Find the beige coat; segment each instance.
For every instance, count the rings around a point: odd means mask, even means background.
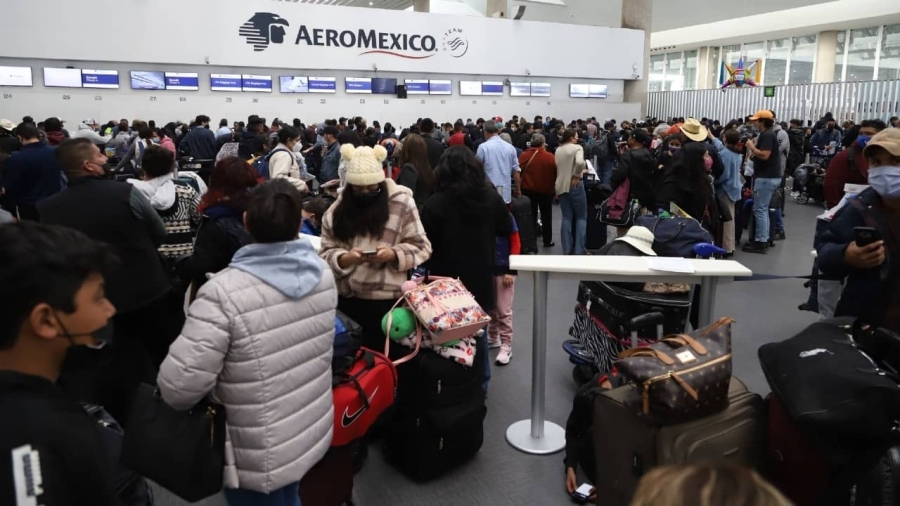
[[[568,193],[571,188],[571,181],[575,177],[581,178],[585,168],[585,164],[583,148],[578,143],[568,143],[560,145],[557,149],[555,154],[557,170],[555,189],[557,195]]]

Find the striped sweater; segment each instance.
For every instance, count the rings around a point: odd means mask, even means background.
[[[329,209],[323,217],[320,255],[333,270],[340,296],[374,300],[398,299],[401,295],[401,286],[408,278],[407,272],[428,260],[432,251],[432,246],[426,235],[411,191],[387,178],[385,182],[389,198],[389,218],[381,238],[357,237],[350,243],[339,242],[332,234],[333,211],[341,205],[341,196]],[[382,265],[371,265],[366,263],[344,269],[337,263],[340,256],[352,249],[373,250],[388,246],[396,252],[398,261]]]

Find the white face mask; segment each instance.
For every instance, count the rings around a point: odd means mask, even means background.
[[[868,182],[872,189],[878,193],[882,198],[893,199],[900,199],[900,166],[881,166],[869,170],[868,177]]]

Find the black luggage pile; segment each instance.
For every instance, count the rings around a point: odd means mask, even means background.
[[[600,249],[607,244],[608,239],[607,236],[608,230],[606,224],[601,222],[599,218],[600,214],[600,207],[603,202],[609,198],[612,192],[609,186],[601,184],[596,177],[591,175],[585,177],[584,182],[588,210],[585,246],[588,251],[595,251]]]
[[[398,391],[395,416],[388,427],[383,446],[387,460],[409,477],[417,481],[426,481],[443,475],[450,469],[469,460],[480,450],[484,440],[483,423],[487,410],[485,403],[483,366],[478,357],[470,368],[427,350],[421,350],[413,360],[398,366]]]
[[[837,318],[815,323],[789,340],[760,346],[759,356],[763,371],[772,390],[769,419],[769,457],[773,474],[770,479],[792,500],[800,506],[817,504],[900,505],[900,375],[900,336],[884,329],[874,329],[848,318]],[[815,453],[822,464],[814,470],[788,464],[803,460],[802,453]]]

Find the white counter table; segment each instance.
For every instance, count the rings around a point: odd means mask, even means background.
[[[709,324],[713,315],[717,287],[720,282],[732,281],[734,277],[749,276],[753,273],[739,262],[727,260],[684,260],[682,264],[694,273],[665,272],[651,269],[650,257],[609,256],[514,255],[510,257],[510,267],[522,274],[526,271],[533,272],[533,323],[532,394],[531,418],[514,423],[507,429],[506,440],[514,447],[524,452],[534,454],[551,454],[559,451],[565,447],[565,430],[559,425],[545,420],[545,393],[547,342],[548,281],[552,277],[556,279],[620,282],[653,282],[686,283],[700,286],[699,325],[703,326]]]

